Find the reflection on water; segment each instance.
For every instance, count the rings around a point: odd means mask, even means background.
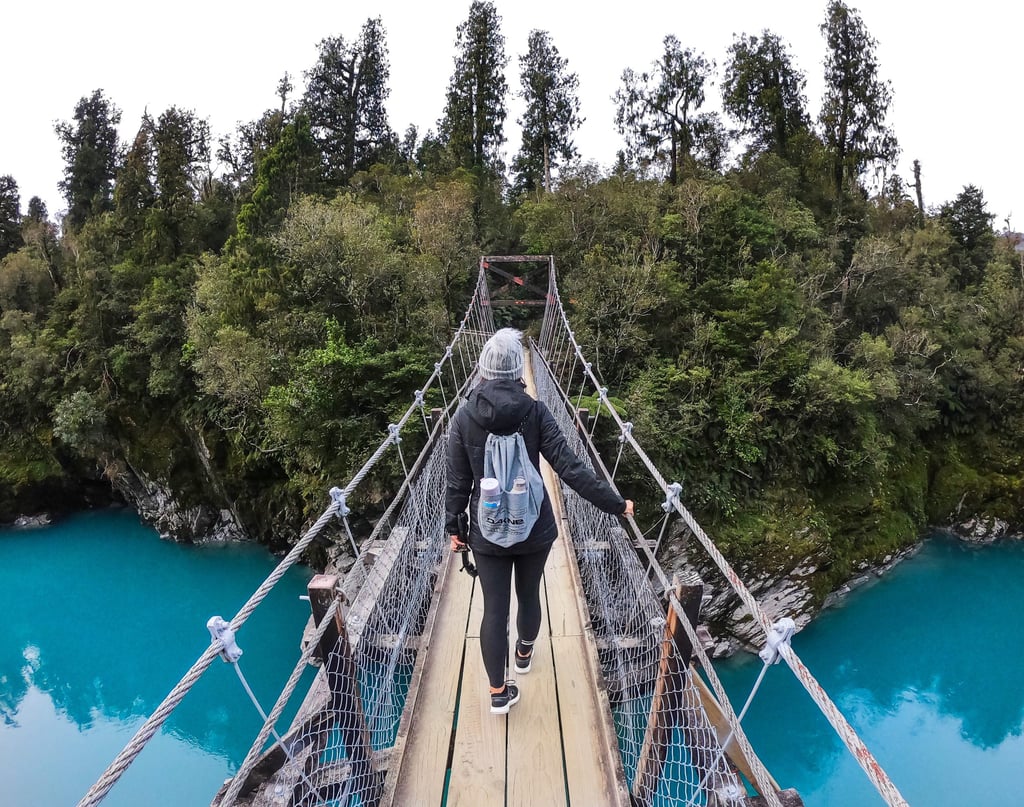
[[[793,646],[911,804],[935,806],[989,802],[1020,803],[1018,774],[1024,767],[1024,669],[1019,648],[1024,645],[1024,585],[1024,542],[976,549],[946,538],[934,538],[918,554],[873,585],[853,594],[842,607],[827,612],[794,639]],[[752,742],[780,785],[798,788],[808,807],[857,807],[882,803],[867,779],[784,664],[770,670],[744,723]],[[761,666],[757,657],[744,656],[718,666],[733,702],[743,702]]]
[[[4,805],[65,805],[77,801],[210,643],[205,621],[215,613],[230,618],[275,565],[276,559],[256,546],[191,547],[163,542],[128,511],[83,515],[42,530],[0,532],[0,612],[5,618],[0,640],[0,755],[7,770]],[[144,796],[159,792],[161,805],[192,805],[207,800],[244,757],[262,722],[229,666],[217,661],[176,709],[130,771],[105,800],[105,805],[155,803]],[[308,571],[294,569],[240,631],[241,668],[267,711],[298,658],[298,641],[309,610],[297,597],[304,592]]]

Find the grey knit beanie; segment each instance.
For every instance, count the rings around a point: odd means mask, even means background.
[[[524,360],[521,331],[510,328],[504,328],[497,331],[485,344],[478,360],[481,376],[485,379],[519,379],[523,377]]]

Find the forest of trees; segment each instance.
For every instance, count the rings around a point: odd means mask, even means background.
[[[914,540],[926,526],[982,514],[1021,524],[1024,427],[1024,264],[1010,237],[995,234],[982,191],[973,186],[938,206],[921,210],[915,189],[893,172],[899,143],[885,121],[892,96],[864,21],[840,0],[828,1],[820,28],[827,47],[821,109],[808,109],[804,75],[780,35],[769,30],[736,36],[721,67],[670,33],[647,66],[623,66],[614,122],[624,143],[610,171],[579,161],[573,137],[580,124],[579,79],[545,30],[531,32],[514,75],[495,4],[474,0],[457,30],[451,82],[436,89],[442,116],[427,133],[393,131],[387,113],[389,69],[386,29],[376,18],[357,31],[326,37],[301,83],[286,74],[277,87],[279,103],[215,142],[208,124],[183,106],[144,116],[130,141],[119,140],[120,110],[101,88],[88,93],[56,128],[63,146],[65,215],[56,222],[37,197],[22,205],[15,177],[0,177],[0,518],[80,501],[80,486],[139,472],[168,486],[183,503],[232,504],[251,534],[272,544],[287,540],[326,505],[326,489],[349,479],[426,376],[468,300],[480,254],[554,254],[577,334],[659,468],[685,485],[685,500],[733,559],[781,559],[819,550],[839,580],[855,566]],[[502,158],[509,93],[523,98],[522,139],[508,167]],[[395,484],[384,468],[356,506],[370,516]],[[708,94],[719,87],[722,113],[711,111]]]

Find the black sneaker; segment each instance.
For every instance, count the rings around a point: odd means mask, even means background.
[[[533,642],[527,642],[523,640],[517,640],[515,651],[515,661],[514,665],[516,673],[523,674],[529,673],[532,667]]]
[[[502,692],[495,694],[491,693],[491,713],[496,714],[508,714],[511,706],[518,702],[520,695],[518,687],[511,681],[507,681]]]

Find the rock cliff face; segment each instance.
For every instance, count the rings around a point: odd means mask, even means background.
[[[946,531],[966,542],[981,544],[988,544],[1015,534],[1019,536],[1022,532],[1022,528],[1015,528],[1007,522],[997,517],[981,515],[955,524]]]
[[[695,569],[705,582],[705,597],[701,610],[701,622],[707,624],[715,644],[710,648],[711,657],[725,657],[743,649],[755,652],[763,645],[763,632],[695,539],[676,532],[668,541],[662,556],[672,559],[670,573],[681,569]],[[798,630],[810,622],[817,611],[812,583],[822,564],[821,558],[811,556],[799,559],[790,565],[771,571],[757,570],[749,565],[736,566],[735,570],[764,610],[770,623],[784,616],[793,619]]]
[[[182,542],[195,543],[249,539],[248,534],[210,459],[210,453],[201,433],[184,426],[179,433],[181,438],[172,451],[165,454],[150,452],[143,463],[134,458],[131,445],[123,442],[104,459],[104,475],[110,482],[115,492],[164,538]]]
[[[230,508],[208,503],[183,504],[166,481],[153,478],[127,464],[113,479],[113,486],[126,502],[138,512],[141,518],[159,531],[162,537],[177,541],[201,543],[205,542],[247,539],[247,534]]]

